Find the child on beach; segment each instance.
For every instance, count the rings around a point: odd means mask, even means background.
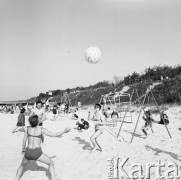
[[[111,115],[111,116],[113,123],[113,127],[117,126],[117,120],[119,119],[119,115],[117,111],[114,109]]]
[[[169,124],[169,120],[168,117],[164,112],[163,110],[160,114],[160,121],[156,123],[163,125],[168,125]]]
[[[19,127],[22,127],[24,130],[25,122],[25,115],[24,114],[26,110],[24,109],[26,108],[21,108],[20,115],[19,113],[17,124],[15,128],[13,129],[12,133],[18,132],[19,131]]]
[[[143,118],[144,121],[145,119],[145,124],[142,128],[143,133],[147,136],[147,131],[145,131],[152,128],[152,122],[156,122],[152,117],[151,119],[151,114],[149,110],[147,111],[145,111],[145,116],[141,117]]]

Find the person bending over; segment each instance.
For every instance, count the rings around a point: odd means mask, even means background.
[[[39,124],[39,119],[37,115],[32,115],[34,116],[29,117],[29,122],[31,126],[27,127],[27,128],[24,135],[22,152],[24,155],[23,159],[20,166],[19,167],[16,174],[15,180],[19,180],[21,177],[23,173],[23,171],[28,162],[33,160],[34,161],[38,161],[42,163],[46,164],[50,167],[49,168],[52,178],[52,180],[57,180],[57,178],[55,176],[55,170],[53,161],[47,155],[42,152],[41,145],[42,134],[52,137],[60,137],[64,134],[69,132],[71,130],[67,128],[64,131],[56,133],[53,133],[49,131],[41,126],[37,125]],[[26,146],[26,142],[28,143],[27,148]]]
[[[89,127],[89,123],[83,119],[81,119],[81,123],[79,122],[76,123],[77,127],[78,130],[82,130],[83,129],[87,130]]]

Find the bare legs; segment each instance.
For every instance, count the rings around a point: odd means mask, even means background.
[[[93,149],[92,152],[96,151],[97,150],[102,151],[101,147],[98,143],[96,139],[97,139],[97,138],[102,132],[102,130],[97,130],[91,137],[90,139],[93,145]]]
[[[18,131],[16,130],[20,127],[16,126],[13,130],[12,133],[14,133]]]
[[[118,119],[117,115],[113,115],[112,117],[113,123],[113,127],[117,126],[117,119]]]
[[[151,128],[150,126],[143,126],[142,128],[142,132],[147,136],[148,135],[147,132],[148,129],[152,129]]]
[[[55,178],[55,170],[53,161],[46,155],[44,154],[43,153],[37,161],[47,164],[49,166],[49,170],[51,174],[52,178],[52,180],[57,180],[59,179]],[[17,171],[15,180],[20,180],[21,177],[24,169],[27,164],[29,161],[24,157],[20,166]]]
[[[38,160],[40,162],[47,164],[49,166],[49,170],[51,174],[52,178],[52,180],[57,180],[59,179],[55,178],[55,170],[53,161],[46,155],[44,154],[42,154]]]
[[[20,131],[20,129],[24,128],[23,129],[24,133],[25,131],[25,130],[24,126],[17,126],[13,129],[12,133],[14,133]]]
[[[17,171],[15,180],[20,180],[21,177],[25,166],[26,166],[29,161],[24,157],[21,164],[18,169]]]

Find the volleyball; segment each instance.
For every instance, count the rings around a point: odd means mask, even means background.
[[[98,63],[101,59],[101,50],[100,52],[99,48],[95,47],[89,47],[85,52],[85,57],[86,61],[88,61],[90,63],[94,64]]]

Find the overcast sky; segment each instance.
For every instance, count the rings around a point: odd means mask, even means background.
[[[147,67],[166,63],[170,65],[175,65],[181,62],[181,0],[50,0],[0,0],[0,100],[13,100],[24,99],[36,96],[41,92],[45,92],[50,90],[70,88],[78,86],[85,86],[96,83],[103,80],[110,80],[114,75],[123,76],[130,74],[134,71],[141,72]],[[96,46],[101,50],[102,58],[100,62],[95,65],[86,62],[84,57],[85,51],[89,46]]]

